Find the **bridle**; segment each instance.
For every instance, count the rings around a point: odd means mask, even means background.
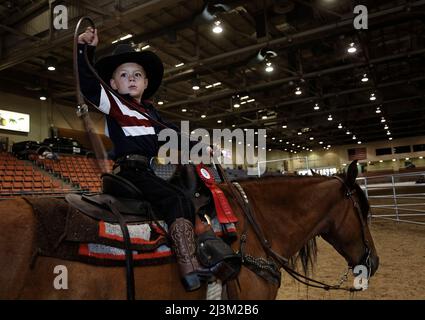
[[[231,183],[221,166],[217,166],[217,170],[231,192],[255,233],[263,248],[268,257],[271,257],[273,261],[275,261],[279,267],[284,269],[289,275],[299,282],[311,287],[320,288],[326,290],[342,290],[352,292],[360,291],[363,289],[351,287],[349,288],[342,287],[342,285],[348,278],[348,274],[352,267],[350,265],[347,270],[336,285],[330,285],[320,281],[311,278],[301,274],[289,266],[289,260],[279,254],[272,248],[270,243],[265,236],[251,209],[248,198],[240,186],[241,185]],[[344,180],[339,177],[334,176],[337,180],[341,182],[345,189],[345,196],[352,201],[354,207],[360,220],[362,228],[362,237],[365,248],[365,253],[360,263],[364,263],[367,267],[368,271],[368,280],[371,273],[371,263],[370,256],[371,252],[368,241],[365,236],[365,222],[362,216],[361,208],[356,200],[352,196],[355,190],[348,187]],[[243,248],[246,241],[247,234],[245,229],[241,237],[241,254],[243,254],[242,248]]]
[[[363,256],[360,261],[360,264],[366,266],[368,271],[367,275],[368,279],[370,278],[372,266],[371,257],[371,251],[369,242],[366,237],[366,233],[365,231],[367,224],[362,214],[362,211],[358,202],[352,197],[356,192],[355,188],[351,189],[340,176],[332,176],[336,179],[341,182],[345,190],[345,197],[351,200],[355,209],[361,225],[362,237],[363,243],[365,248],[365,252]]]

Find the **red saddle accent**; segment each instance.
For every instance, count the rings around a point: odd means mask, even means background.
[[[213,175],[211,171],[205,166],[202,163],[198,165],[197,164],[196,169],[198,174],[206,186],[211,192],[213,196],[215,208],[216,208],[217,218],[220,223],[234,223],[238,221],[231,208],[226,197],[221,189],[217,185]]]

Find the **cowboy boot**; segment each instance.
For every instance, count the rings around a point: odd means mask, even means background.
[[[191,222],[189,220],[182,218],[177,218],[175,222],[170,225],[170,234],[173,244],[173,248],[175,252],[180,272],[183,285],[187,291],[193,291],[199,289],[201,285],[197,272],[200,268],[196,255],[195,256],[196,248],[194,233],[194,229]]]

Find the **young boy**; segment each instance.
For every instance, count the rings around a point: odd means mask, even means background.
[[[195,255],[196,245],[195,245],[193,224],[196,214],[190,199],[186,197],[182,190],[168,182],[156,176],[150,166],[151,160],[157,155],[159,148],[157,133],[163,128],[154,124],[140,112],[147,114],[155,120],[164,123],[157,111],[147,99],[151,97],[160,86],[164,71],[162,62],[158,56],[152,52],[146,51],[137,52],[128,45],[120,45],[116,47],[112,54],[97,61],[95,67],[100,77],[116,92],[111,92],[100,83],[89,70],[84,59],[84,47],[86,43],[89,60],[93,61],[95,48],[98,43],[97,29],[88,28],[78,39],[78,59],[81,90],[85,97],[106,115],[106,132],[114,144],[114,154],[115,166],[119,168],[118,175],[130,181],[142,191],[147,199],[153,206],[154,210],[164,216],[169,230],[180,271],[183,284],[187,291],[197,290],[200,286],[199,274],[202,270]],[[136,102],[136,107],[128,106],[117,98],[118,93],[128,101]],[[174,125],[166,124],[175,129]]]

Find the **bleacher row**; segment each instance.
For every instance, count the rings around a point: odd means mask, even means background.
[[[0,194],[29,193],[47,193],[64,192],[68,190],[68,186],[64,185],[61,181],[50,176],[32,165],[30,162],[16,159],[13,155],[6,153],[0,153]]]
[[[0,155],[0,196],[28,194],[62,194],[70,192],[101,192],[101,171],[95,159],[69,155],[61,155],[58,160],[46,159],[38,159],[34,161],[20,160],[15,157],[11,154],[2,152]],[[176,169],[176,165],[171,164],[155,166],[155,173],[160,177],[166,180],[170,178],[174,173]],[[229,174],[229,178],[232,180],[246,176],[242,170],[227,170]],[[112,172],[113,160],[105,160],[104,165],[107,172]],[[217,182],[221,182],[218,174],[216,170],[212,170],[214,177]]]
[[[99,192],[101,189],[101,169],[99,168],[95,159],[91,159],[78,156],[62,156],[59,160],[43,159],[37,159],[36,164],[41,168],[62,179],[73,186],[79,188],[84,191],[95,192]],[[106,172],[111,172],[113,163],[112,160],[105,160],[105,164]]]

